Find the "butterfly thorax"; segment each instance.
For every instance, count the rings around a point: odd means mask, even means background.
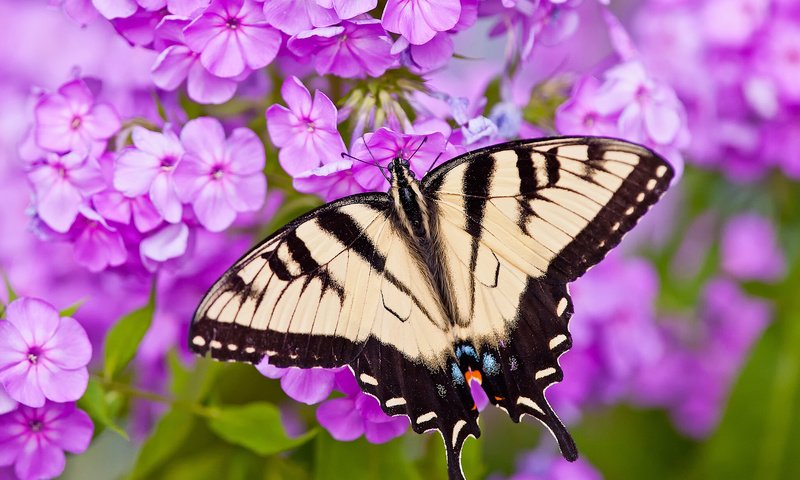
[[[391,174],[391,187],[389,192],[393,199],[398,219],[404,228],[418,241],[430,240],[431,234],[429,223],[429,213],[418,182],[405,159],[398,157],[388,166]]]

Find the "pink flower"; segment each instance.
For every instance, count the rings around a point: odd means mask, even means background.
[[[264,3],[263,12],[267,22],[287,34],[292,35],[317,27],[323,27],[337,24],[339,20],[331,5],[323,6],[316,0],[271,0]],[[356,4],[354,8],[359,9]]]
[[[167,127],[162,134],[136,126],[133,130],[132,139],[135,147],[123,151],[118,158],[114,170],[114,187],[130,198],[147,194],[157,210],[167,222],[176,223],[180,221],[182,216],[182,205],[175,188],[173,174],[184,155],[184,148],[177,136]]]
[[[350,160],[339,160],[314,169],[299,173],[293,176],[293,186],[299,192],[316,194],[328,202],[347,196],[366,191],[355,179],[352,168],[354,163]]]
[[[298,34],[289,41],[288,46],[291,51],[300,57],[311,56],[315,69],[320,75],[331,74],[347,78],[362,78],[367,75],[378,77],[396,62],[396,56],[390,53],[391,40],[377,19],[368,20],[344,21],[340,25],[305,31]]]
[[[459,0],[440,0],[436,1],[428,0],[388,0],[381,20],[384,26],[388,31],[401,34],[412,44],[419,45],[429,42],[438,32],[450,30],[458,23],[461,11],[461,4]]]
[[[8,412],[12,411],[17,408],[18,402],[9,396],[6,392],[4,387],[0,383],[0,415],[4,414]]]
[[[147,196],[141,196],[130,198],[115,190],[111,189],[92,196],[92,204],[97,212],[104,218],[111,221],[126,225],[130,224],[132,219],[134,225],[139,232],[145,233],[157,227],[162,221],[161,216]]]
[[[555,126],[559,133],[567,135],[585,134],[589,135],[610,136],[617,135],[616,115],[609,115],[599,112],[596,103],[597,92],[600,88],[600,82],[594,76],[585,76],[575,83],[570,98],[557,109],[555,117]]]
[[[36,194],[36,206],[39,217],[54,230],[61,233],[67,232],[76,219],[80,207],[88,196],[103,189],[104,185],[100,167],[94,159],[87,159],[75,153],[70,153],[63,156],[48,154],[43,162],[36,163],[34,167],[28,175]]]
[[[176,170],[176,186],[183,201],[191,203],[200,223],[210,231],[221,231],[231,225],[238,212],[254,211],[262,206],[266,192],[266,181],[263,171],[265,163],[265,153],[261,141],[250,129],[237,128],[227,140],[221,123],[213,118],[202,117],[188,122],[181,131],[181,139],[186,149],[186,155]]]
[[[333,8],[337,16],[341,19],[349,19],[361,14],[368,12],[377,6],[377,0],[316,0],[316,3],[321,6],[327,8]]]
[[[153,81],[156,86],[162,89],[171,91],[176,89],[186,80],[187,95],[193,100],[200,103],[218,104],[226,102],[232,98],[238,88],[236,79],[218,77],[209,72],[202,64],[200,60],[200,54],[191,50],[185,43],[183,28],[190,22],[185,19],[173,17],[167,17],[159,25],[156,30],[156,34],[168,45],[158,56],[151,71]]]
[[[35,140],[40,147],[51,151],[60,152],[74,151],[82,155],[89,153],[100,154],[105,148],[107,139],[114,135],[121,126],[119,116],[110,105],[103,103],[95,103],[93,94],[82,80],[78,79],[62,85],[57,92],[43,95],[36,104],[34,112],[36,121],[35,128]]]
[[[127,258],[127,253],[122,236],[117,230],[109,226],[98,213],[88,208],[81,208],[81,215],[69,234],[74,235],[73,246],[74,259],[77,263],[86,267],[92,272],[99,272],[110,266],[118,266],[124,264]]]
[[[399,156],[409,161],[411,169],[417,178],[421,178],[434,166],[449,158],[449,152],[446,152],[446,139],[441,133],[437,132],[425,135],[411,135],[398,133],[382,127],[376,132],[358,139],[352,148],[352,156],[385,167],[395,158]],[[385,191],[389,188],[389,184],[377,167],[359,162],[353,168],[356,181],[365,189],[369,191]]]
[[[59,318],[59,313],[49,304],[36,298],[21,298],[8,305],[7,320],[0,322],[0,381],[10,397],[19,402],[32,407],[42,407],[47,399],[58,402],[74,401],[81,397],[86,388],[88,380],[87,364],[91,358],[92,348],[85,331],[79,323],[70,317]]]
[[[284,170],[291,175],[315,168],[321,164],[339,160],[341,152],[345,151],[344,143],[337,129],[337,109],[331,100],[322,92],[316,90],[312,101],[311,94],[296,76],[286,79],[281,89],[281,93],[288,106],[272,105],[266,112],[268,130],[273,143],[280,148],[279,161]]]
[[[76,408],[74,403],[62,404],[47,402],[40,408],[20,406],[16,411],[0,416],[0,467],[14,465],[14,474],[22,480],[58,477],[63,471],[65,466],[65,451],[75,454],[83,453],[89,446],[93,432],[93,425],[89,416],[84,412]]]
[[[269,365],[267,357],[256,366],[258,370],[265,376],[272,379],[280,379],[281,387],[289,397],[299,402],[309,405],[316,404],[328,398],[334,388],[336,373],[343,369],[330,369],[314,368],[310,369],[290,368],[280,368]]]
[[[248,69],[259,69],[270,63],[275,57],[281,44],[281,34],[267,23],[258,5],[252,0],[214,0],[204,12],[183,30],[187,44],[193,51],[200,53],[201,63],[214,75],[225,78],[238,76]]]

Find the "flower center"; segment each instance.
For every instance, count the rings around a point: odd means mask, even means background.
[[[226,25],[229,29],[234,30],[238,29],[241,25],[240,19],[236,18],[230,18],[226,21]]]
[[[584,120],[583,122],[585,126],[590,127],[594,125],[597,119],[597,115],[594,113],[589,113],[585,115]]]
[[[212,169],[210,173],[211,177],[216,180],[220,180],[224,176],[225,170],[224,172],[224,167],[221,165],[217,165],[212,168]]]
[[[29,427],[32,432],[37,432],[41,431],[44,425],[43,424],[40,420],[36,419],[29,421]]]
[[[309,133],[313,133],[316,129],[316,127],[313,122],[308,122],[307,125],[307,130]]]
[[[27,360],[33,365],[34,365],[38,362],[38,358],[41,356],[42,352],[38,347],[31,347],[28,351]]]
[[[178,160],[175,156],[171,155],[166,155],[161,160],[161,169],[165,171],[170,171],[174,168]]]
[[[76,115],[75,117],[74,115],[70,123],[70,128],[73,130],[77,130],[80,128],[82,121],[81,117]]]

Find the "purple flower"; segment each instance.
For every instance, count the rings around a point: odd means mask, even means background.
[[[291,176],[340,159],[340,154],[345,151],[344,143],[337,129],[337,109],[331,100],[323,93],[317,90],[312,98],[308,90],[295,76],[286,80],[281,89],[282,96],[288,106],[272,105],[266,112],[268,132],[273,143],[280,148],[279,159],[282,168]]]
[[[334,438],[341,441],[351,441],[363,435],[372,443],[384,443],[403,434],[408,428],[408,417],[391,417],[385,414],[381,409],[376,399],[363,393],[358,386],[352,373],[348,368],[336,374],[336,388],[345,393],[346,397],[327,400],[318,407],[316,415],[320,424],[329,431]]]
[[[388,0],[381,20],[384,26],[388,31],[401,34],[412,44],[419,45],[424,44],[433,39],[437,32],[447,31],[455,27],[459,20],[461,9],[461,4],[459,0],[441,0],[437,1],[427,0]]]
[[[136,1],[132,0],[91,0],[92,4],[100,13],[104,17],[110,20],[118,18],[127,18],[134,14],[138,8]]]
[[[317,168],[293,175],[293,186],[298,192],[316,194],[328,202],[347,196],[364,192],[364,188],[356,181],[352,169],[354,163],[349,159],[332,162]]]
[[[402,52],[402,63],[410,68],[413,72],[424,73],[446,66],[452,57],[454,52],[455,47],[450,34],[446,33],[440,32],[427,42],[419,45],[412,44],[403,36],[395,42],[391,51],[394,54]]]
[[[547,449],[543,446],[524,455],[517,463],[517,471],[508,480],[602,480],[602,476],[592,465],[582,458],[574,462],[569,462],[559,455],[555,455],[552,449]]]
[[[132,222],[139,232],[145,233],[155,228],[162,222],[162,217],[147,196],[142,196],[130,198],[115,190],[110,189],[97,194],[92,197],[92,206],[105,219],[122,224],[127,225]]]
[[[268,378],[280,379],[281,387],[289,397],[299,402],[309,405],[316,404],[328,398],[334,388],[336,373],[343,369],[330,369],[314,368],[310,369],[290,368],[280,368],[269,365],[267,357],[257,365],[257,369]]]
[[[311,57],[316,70],[320,75],[331,74],[347,78],[362,78],[366,76],[379,77],[395,63],[395,56],[391,54],[391,40],[377,19],[365,20],[344,21],[339,25],[300,32],[288,42],[289,49],[298,56]]]
[[[140,244],[140,253],[143,263],[152,270],[156,269],[157,265],[150,264],[150,262],[157,262],[162,263],[180,257],[186,253],[188,245],[190,232],[186,224],[182,223],[168,225],[142,240]]]
[[[192,50],[186,45],[183,33],[183,28],[189,21],[181,18],[167,17],[159,25],[156,31],[168,45],[159,55],[154,64],[151,73],[154,84],[164,90],[176,90],[185,80],[187,85],[187,93],[192,100],[201,103],[219,104],[230,100],[236,92],[237,86],[237,79],[218,77],[209,72],[201,63],[199,53]]]
[[[780,279],[785,270],[785,259],[776,238],[776,233],[772,224],[769,220],[758,215],[745,213],[730,219],[723,231],[721,245],[722,264],[725,271],[740,279],[751,280],[774,281]]]
[[[187,45],[195,52],[200,52],[201,63],[212,74],[223,78],[235,77],[247,71],[262,68],[268,64],[275,58],[281,43],[281,35],[266,22],[258,4],[251,0],[214,0],[201,16],[192,21],[184,30]]]
[[[9,396],[6,392],[4,387],[0,383],[0,415],[10,412],[17,408],[18,402]]]
[[[774,21],[769,30],[768,40],[764,43],[756,62],[761,63],[761,70],[768,72],[778,91],[783,98],[795,103],[800,101],[800,88],[796,79],[800,77],[800,31],[797,27],[797,18],[792,19],[781,19]],[[768,6],[764,5],[764,13],[768,12]],[[748,0],[748,4],[759,3]]]
[[[559,133],[569,135],[582,134],[604,136],[613,136],[617,134],[616,118],[607,114],[607,112],[600,113],[596,102],[597,96],[601,84],[594,76],[585,76],[574,84],[570,98],[557,109],[555,117],[555,126]]]
[[[316,3],[322,7],[329,8],[333,8],[337,16],[341,19],[349,19],[361,14],[368,12],[377,6],[377,0],[316,0]]]
[[[173,173],[184,155],[184,148],[177,136],[169,128],[165,128],[163,133],[154,132],[136,125],[132,132],[132,140],[135,148],[126,149],[118,156],[114,169],[114,187],[130,198],[147,194],[158,212],[167,222],[176,223],[180,221],[182,216],[182,204],[176,192]]]
[[[42,148],[57,152],[74,151],[82,155],[89,153],[100,154],[105,148],[107,139],[114,135],[121,126],[119,117],[110,105],[103,103],[95,103],[94,96],[84,81],[79,79],[60,86],[57,92],[43,95],[36,104],[34,112],[36,121],[35,128],[36,143]]]
[[[84,266],[93,272],[99,272],[110,266],[118,266],[124,264],[127,258],[127,253],[122,236],[117,230],[109,226],[98,213],[88,208],[82,208],[80,216],[70,232],[73,237],[74,258],[77,263]]]
[[[89,446],[93,432],[93,424],[88,415],[75,407],[74,403],[61,404],[48,402],[39,408],[20,406],[16,411],[0,416],[0,466],[14,465],[14,471],[17,477],[22,480],[58,477],[63,472],[65,465],[65,451],[75,454],[83,453]]]
[[[418,178],[422,178],[431,168],[448,159],[449,155],[445,154],[446,141],[445,136],[438,132],[426,135],[417,135],[401,134],[382,127],[377,132],[366,135],[356,141],[352,150],[352,156],[385,167],[395,158],[399,156],[409,161],[411,169]],[[369,191],[386,191],[390,186],[378,168],[369,164],[357,163],[353,168],[356,181],[365,189]]]
[[[271,0],[264,3],[263,12],[267,22],[288,35],[295,35],[303,31],[318,27],[325,27],[338,23],[339,19],[329,2],[327,6],[323,6],[323,2],[315,0]],[[358,9],[362,1],[349,3],[355,3],[352,8]]]
[[[47,154],[44,161],[35,163],[28,177],[32,184],[36,195],[36,206],[39,217],[50,227],[54,230],[61,233],[67,232],[74,222],[83,203],[85,198],[103,189],[104,184],[99,165],[94,159],[82,157],[76,153],[69,153],[61,157],[55,154]]]
[[[221,123],[213,118],[202,117],[186,123],[181,132],[181,139],[186,150],[184,158],[175,171],[177,189],[182,200],[191,204],[200,223],[210,231],[221,231],[231,225],[238,212],[256,211],[263,204],[266,191],[266,180],[263,173],[265,158],[263,144],[251,130],[244,128],[236,128],[227,140]]]
[[[85,391],[88,380],[88,371],[86,366],[91,358],[92,348],[85,331],[79,323],[70,317],[60,318],[57,310],[42,300],[27,297],[16,300],[9,305],[7,311],[7,321],[0,322],[0,381],[10,397],[19,402],[32,407],[42,407],[47,399],[58,402],[76,401]]]

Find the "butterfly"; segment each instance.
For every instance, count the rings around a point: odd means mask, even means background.
[[[577,459],[576,444],[545,398],[544,390],[564,377],[557,360],[572,344],[568,323],[574,309],[567,287],[609,252],[668,188],[675,172],[667,162],[649,149],[620,140],[594,137],[565,137],[509,142],[472,151],[444,163],[417,181],[406,159],[397,157],[388,166],[389,192],[357,194],[328,203],[292,221],[245,254],[211,287],[196,311],[188,336],[191,350],[221,360],[257,363],[267,357],[271,366],[304,368],[349,366],[363,391],[376,398],[387,415],[407,415],[414,432],[439,431],[445,443],[450,479],[464,479],[459,457],[466,437],[479,437],[478,412],[469,388],[470,381],[478,381],[492,403],[518,422],[527,414],[542,422],[554,434],[563,456],[570,461]]]

